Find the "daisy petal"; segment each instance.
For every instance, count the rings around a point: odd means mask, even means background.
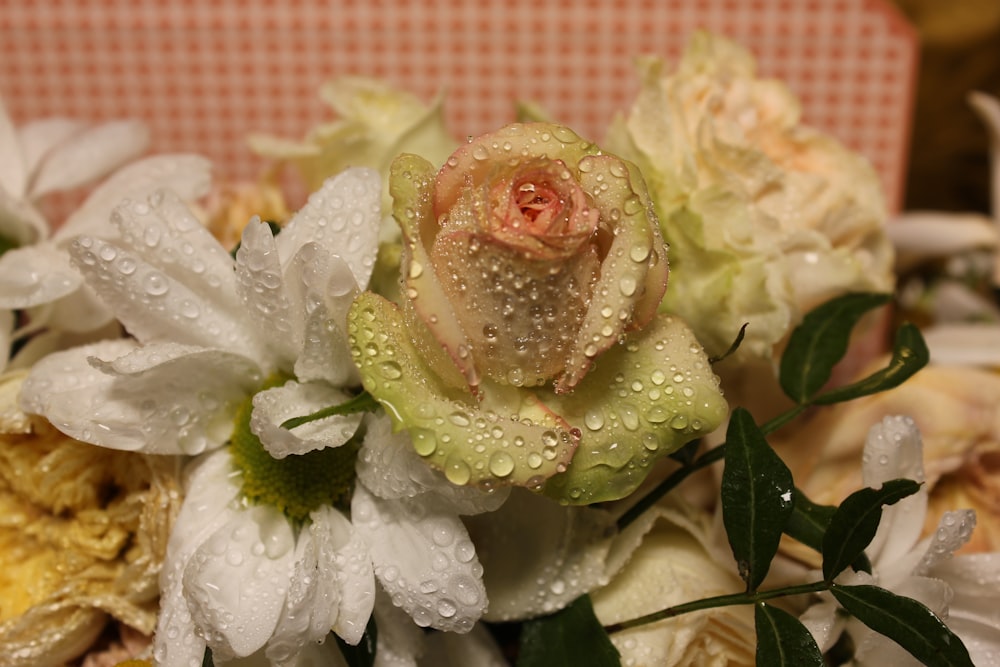
[[[22,309],[54,301],[77,290],[84,283],[80,274],[72,269],[65,254],[56,250],[51,244],[39,244],[12,249],[0,256],[0,308]]]
[[[48,235],[49,228],[46,220],[28,201],[17,198],[7,192],[4,188],[0,187],[0,236],[21,246],[31,244]]]
[[[312,525],[316,540],[321,544],[320,552],[326,558],[322,572],[335,581],[340,591],[336,620],[332,626],[333,631],[349,644],[356,645],[360,642],[373,611],[376,593],[374,572],[368,548],[364,540],[344,515],[328,506],[324,506],[311,513]]]
[[[169,541],[160,580],[160,610],[154,645],[154,655],[158,665],[182,665],[201,664],[206,645],[204,639],[197,633],[183,591],[183,573],[194,552],[205,539],[234,518],[237,513],[232,504],[240,492],[233,480],[229,453],[221,451],[196,460],[187,482],[186,494]]]
[[[336,616],[339,593],[335,578],[327,574],[333,571],[332,550],[325,547],[329,537],[324,529],[329,526],[317,526],[315,522],[300,533],[296,545],[293,567],[284,607],[266,650],[266,657],[275,665],[290,664],[306,645],[325,641]]]
[[[107,174],[116,168],[140,155],[147,148],[149,141],[149,131],[142,122],[126,120],[109,122],[94,127],[74,136],[48,152],[38,167],[30,186],[30,197],[34,199],[53,191],[70,189],[82,185]]]
[[[255,216],[244,229],[240,246],[236,256],[236,275],[238,283],[237,291],[245,309],[251,317],[258,318],[269,323],[264,329],[268,338],[270,352],[291,365],[301,345],[302,330],[294,325],[302,323],[293,315],[292,305],[286,295],[279,254],[275,239],[268,226]]]
[[[30,174],[36,170],[47,154],[61,144],[86,130],[87,124],[82,121],[68,118],[48,118],[28,122],[20,126],[17,131],[24,158],[26,173]]]
[[[66,240],[80,234],[106,235],[109,215],[114,208],[127,198],[135,199],[144,198],[156,190],[167,190],[177,195],[181,200],[192,201],[207,194],[211,184],[211,161],[198,155],[172,154],[149,157],[126,166],[116,172],[94,189],[80,207],[73,212],[53,236],[54,241]]]
[[[351,512],[352,522],[370,548],[376,576],[397,605],[407,612],[418,625],[447,631],[468,632],[487,608],[487,599],[482,580],[482,569],[465,527],[458,518],[429,503],[408,499],[392,500],[378,499],[358,483],[353,494]]]
[[[139,256],[113,243],[89,236],[80,236],[70,245],[70,254],[74,264],[101,299],[110,306],[125,328],[142,343],[164,340],[205,347],[217,347],[244,351],[252,358],[260,358],[263,354],[256,338],[243,319],[229,315],[224,301],[219,303],[225,291],[213,287],[211,280],[192,288]]]
[[[0,162],[0,193],[5,193],[14,198],[22,198],[26,192],[29,170],[17,131],[2,99],[0,99],[0,153],[5,157]]]
[[[484,626],[477,624],[469,634],[463,635],[452,633],[431,633],[426,636],[427,649],[417,663],[422,667],[464,667],[472,664],[478,667],[507,667],[508,663],[494,640]]]
[[[237,657],[246,657],[264,646],[275,630],[285,603],[285,591],[289,585],[295,553],[295,538],[288,520],[276,509],[267,505],[259,505],[237,511],[234,517],[198,546],[185,568],[183,579],[184,592],[194,623],[204,629],[213,628],[216,632],[207,634],[206,640],[218,660],[224,661]]]
[[[129,340],[113,340],[52,354],[37,362],[22,390],[21,404],[25,411],[44,415],[60,430],[78,439],[116,449],[162,454],[195,454],[223,443],[232,432],[231,415],[235,405],[244,399],[260,381],[259,373],[253,364],[241,356],[217,350],[192,349],[172,344],[138,347]]]
[[[927,575],[932,568],[950,559],[954,553],[969,541],[976,523],[976,514],[974,510],[966,509],[945,512],[932,536],[928,541],[927,548],[920,563],[913,571],[913,575]]]
[[[344,444],[356,433],[363,414],[337,415],[306,423],[291,430],[281,427],[282,423],[293,417],[300,417],[349,400],[350,395],[325,383],[301,383],[290,381],[284,385],[259,392],[254,395],[250,429],[260,440],[265,449],[275,458],[282,459],[291,454],[302,454],[327,447],[338,447]]]
[[[381,183],[377,171],[365,168],[351,168],[326,181],[320,189],[310,195],[307,203],[293,218],[277,238],[281,258],[291,258],[297,249],[314,240],[331,253],[339,255],[348,262],[358,285],[366,286],[373,270],[378,246],[378,236],[381,225]]]

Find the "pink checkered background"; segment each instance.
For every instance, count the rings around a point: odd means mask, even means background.
[[[549,0],[173,0],[0,0],[0,90],[16,122],[54,114],[94,120],[136,116],[150,125],[156,151],[197,151],[214,159],[224,179],[255,179],[264,164],[246,149],[245,136],[258,130],[298,139],[316,122],[331,118],[317,96],[318,85],[337,74],[364,74],[383,78],[430,101],[441,88],[447,89],[447,117],[455,137],[484,133],[512,120],[514,99],[537,101],[555,117],[591,139],[600,139],[614,112],[628,108],[637,88],[631,59],[638,54],[659,54],[676,62],[692,29],[705,28],[732,37],[756,54],[761,74],[783,78],[803,101],[805,121],[829,132],[867,156],[881,173],[890,206],[897,209],[902,196],[916,58],[916,36],[903,20],[884,0]]]

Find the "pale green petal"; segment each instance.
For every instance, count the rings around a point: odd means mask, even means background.
[[[362,293],[355,302],[349,317],[349,335],[355,362],[359,366],[364,386],[386,409],[397,428],[408,428],[415,449],[427,462],[442,470],[452,483],[490,486],[510,484],[536,487],[569,463],[576,445],[574,438],[553,419],[533,405],[506,404],[506,414],[483,408],[470,394],[449,389],[424,363],[397,306],[372,293]],[[530,408],[533,419],[529,422],[524,416]]]
[[[564,502],[586,504],[622,498],[632,492],[644,479],[655,462],[688,442],[712,432],[725,418],[728,408],[703,350],[687,326],[677,318],[661,315],[644,330],[626,338],[625,342],[608,351],[572,394],[552,398],[547,405],[568,422],[582,429],[581,442],[567,471],[546,482],[545,493]]]

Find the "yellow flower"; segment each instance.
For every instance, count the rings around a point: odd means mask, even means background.
[[[11,373],[0,378],[0,606],[0,653],[9,667],[59,665],[85,652],[102,630],[110,616],[146,634],[152,633],[156,617],[159,573],[173,516],[180,504],[179,488],[170,461],[88,445],[64,436],[43,420],[30,418],[16,410],[16,396],[25,373]]]
[[[276,182],[275,177],[269,174],[256,183],[252,182],[231,183],[224,185],[213,193],[212,198],[207,207],[207,227],[224,248],[233,248],[239,242],[244,229],[250,219],[255,215],[266,221],[273,222],[281,225],[288,221],[291,216],[281,189]]]

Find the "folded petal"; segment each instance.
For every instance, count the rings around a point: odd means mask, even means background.
[[[374,267],[382,218],[381,209],[381,183],[377,171],[365,168],[351,168],[326,181],[322,187],[310,196],[306,205],[299,211],[282,231],[277,240],[281,258],[289,259],[307,242],[313,241],[321,245],[326,251],[339,256],[348,263],[358,285],[366,286]]]
[[[242,509],[195,550],[184,571],[183,587],[193,621],[202,631],[217,660],[224,661],[237,657],[246,657],[264,646],[274,632],[284,607],[295,555],[295,538],[288,520],[276,509],[267,505],[258,505],[247,509]]]
[[[137,161],[118,170],[94,189],[83,203],[70,215],[53,236],[54,241],[59,242],[80,234],[105,236],[109,233],[108,219],[112,210],[125,199],[145,200],[150,194],[158,190],[170,191],[182,200],[191,201],[206,195],[211,187],[211,162],[202,156],[182,154],[167,154],[154,156]]]
[[[145,151],[149,142],[149,133],[146,125],[138,121],[125,120],[110,122],[95,126],[77,134],[48,151],[36,171],[30,186],[30,198],[35,199],[49,192],[74,188],[103,176]]]
[[[492,514],[473,517],[466,520],[484,569],[490,606],[485,618],[492,621],[505,621],[528,618],[557,611],[581,595],[607,582],[605,563],[614,530],[614,522],[609,513],[591,508],[567,507],[521,489],[514,489],[504,506]]]
[[[161,454],[195,454],[222,444],[231,435],[233,410],[261,381],[259,370],[246,358],[228,352],[187,347],[174,344],[152,345],[139,348],[130,340],[114,340],[52,354],[37,363],[22,388],[21,405],[26,411],[42,414],[65,433],[83,441],[123,450],[136,450]]]
[[[0,308],[17,309],[29,308],[44,303],[48,303],[72,293],[84,283],[79,273],[70,266],[68,256],[54,248],[51,244],[42,243],[34,245],[11,249],[0,256]]]
[[[320,545],[321,560],[324,564],[321,574],[335,580],[339,593],[338,603],[332,630],[348,644],[355,645],[361,640],[373,611],[376,597],[375,578],[369,549],[363,538],[343,514],[328,506],[323,506],[311,513],[312,528]]]
[[[417,664],[421,667],[505,667],[509,665],[493,638],[483,625],[477,624],[472,631],[464,635],[453,633],[431,633],[426,636],[426,652],[420,656]]]
[[[468,632],[487,608],[487,599],[482,580],[482,569],[465,527],[457,517],[429,504],[407,499],[385,500],[377,498],[359,484],[355,489],[351,507],[352,523],[369,545],[376,576],[395,604],[407,612],[418,625],[447,631]]]
[[[17,131],[24,158],[27,174],[33,173],[38,167],[47,154],[64,142],[86,130],[88,124],[79,120],[67,118],[47,118],[27,122],[19,127]]]
[[[183,577],[185,569],[194,553],[207,538],[236,517],[235,502],[240,490],[232,475],[233,470],[228,452],[219,451],[196,460],[190,469],[184,501],[171,533],[160,581],[160,610],[154,644],[154,656],[158,665],[165,667],[186,667],[193,664],[201,664],[206,644],[202,633],[197,632],[183,589]]]
[[[363,415],[359,413],[348,415],[335,415],[307,423],[290,430],[280,425],[291,418],[304,416],[347,401],[351,397],[344,392],[325,383],[301,383],[290,381],[283,385],[259,392],[254,395],[250,429],[260,440],[265,449],[275,458],[281,459],[291,454],[302,454],[327,447],[338,447],[346,443],[356,432]]]

